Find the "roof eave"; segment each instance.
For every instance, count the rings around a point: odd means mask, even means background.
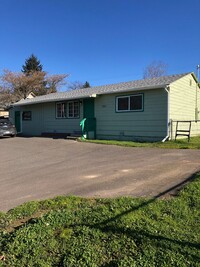
[[[121,90],[109,92],[97,93],[97,95],[103,95],[112,94],[125,93],[133,91],[139,91],[148,90],[159,89],[163,89],[167,86],[169,86],[169,84],[161,84],[163,85],[152,86],[148,86],[136,88],[131,88],[124,90],[123,89]]]
[[[35,101],[35,99],[34,97],[34,101],[26,102],[17,102],[12,105],[13,106],[24,106],[38,104],[54,102],[58,102],[62,101],[78,99],[83,99],[92,97],[96,96],[112,94],[125,93],[133,91],[154,90],[152,89],[162,89],[169,85],[170,84],[161,84],[163,85],[149,86],[142,87],[136,88],[129,88],[125,90],[123,89],[115,91],[101,92],[92,93],[91,95],[80,96],[61,98],[50,99],[42,100]]]
[[[49,99],[36,101],[32,101],[23,103],[17,102],[11,105],[14,106],[24,106],[29,105],[40,104],[45,103],[58,102],[67,100],[71,100],[80,99],[88,98],[91,96],[84,96],[80,97],[75,97],[63,98]]]

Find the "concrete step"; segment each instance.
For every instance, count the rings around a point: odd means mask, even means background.
[[[70,135],[66,137],[66,139],[71,140],[76,140],[82,136],[79,135]]]

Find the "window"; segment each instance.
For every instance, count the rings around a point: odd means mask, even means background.
[[[67,117],[70,118],[79,118],[80,111],[79,110],[79,101],[71,101],[69,102],[68,103],[68,112],[67,116],[68,115]]]
[[[56,106],[56,118],[79,118],[80,114],[80,108],[79,101],[68,101],[70,102],[57,103]]]
[[[143,94],[136,94],[138,95],[123,96],[117,97],[116,100],[116,111],[119,112],[136,111],[143,111]]]
[[[23,111],[22,116],[22,120],[27,121],[32,119],[32,115],[31,111]]]

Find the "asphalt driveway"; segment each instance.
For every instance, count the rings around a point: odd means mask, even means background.
[[[61,139],[39,138],[18,138],[4,138],[0,139],[0,209],[5,211],[14,207],[24,202],[37,199],[43,199],[65,194],[68,195],[76,195],[90,197],[111,197],[128,195],[133,196],[155,196],[183,182],[194,173],[200,170],[200,150],[183,150],[140,148],[131,148],[83,143]]]

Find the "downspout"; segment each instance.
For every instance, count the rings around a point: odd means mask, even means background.
[[[166,135],[164,139],[161,141],[164,142],[169,139],[170,135],[169,137],[169,123],[170,125],[169,120],[169,101],[170,103],[169,98],[169,86],[167,86],[163,89],[167,92],[167,126],[166,124],[167,128]]]
[[[197,104],[198,94],[199,80],[199,73],[200,65],[197,65],[197,78],[196,89],[195,104],[195,120],[197,123],[198,119],[198,112],[199,114],[198,107],[198,102]]]

